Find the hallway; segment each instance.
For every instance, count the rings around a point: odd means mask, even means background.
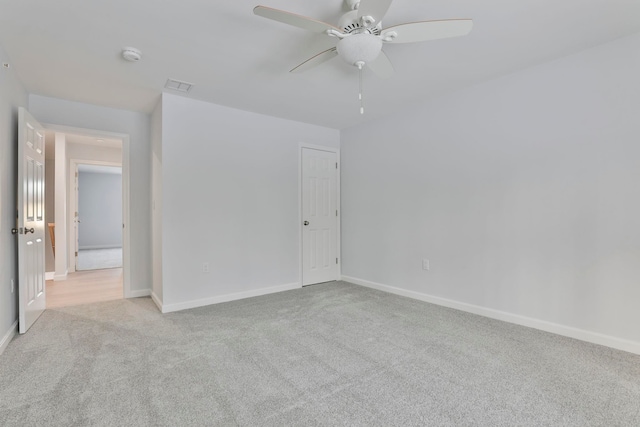
[[[53,280],[46,281],[46,296],[47,308],[53,308],[70,306],[105,301],[115,300],[123,298],[123,268],[108,269],[89,271],[82,271],[69,274],[67,280],[54,282]]]

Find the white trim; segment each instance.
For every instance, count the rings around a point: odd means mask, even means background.
[[[640,355],[640,342],[632,341],[611,336],[529,317],[466,303],[385,285],[349,276],[343,276],[342,280],[358,285],[426,302],[483,316],[564,336]]]
[[[16,320],[5,334],[0,342],[0,355],[2,355],[5,350],[15,335],[16,335],[18,327],[18,321]]]
[[[143,289],[141,290],[130,290],[129,295],[127,298],[133,298],[148,297],[152,294],[150,289]]]
[[[341,268],[342,264],[341,251],[341,217],[342,213],[341,206],[341,182],[340,178],[341,174],[341,166],[340,151],[339,148],[336,152],[336,160],[338,164],[337,169],[336,181],[337,179],[336,187],[337,185],[336,194],[337,199],[336,209],[338,210],[337,221],[336,251],[336,255],[338,259],[338,264],[337,275],[336,280],[340,280],[342,275]]]
[[[66,135],[61,133],[55,132],[54,137],[55,150],[54,187],[54,216],[53,221],[55,225],[56,244],[58,256],[54,256],[55,274],[61,277],[67,274],[68,266],[67,257],[68,251],[67,247],[68,243],[67,238],[68,234],[66,218],[68,214],[67,209],[68,204],[67,195],[67,152]]]
[[[87,160],[71,158],[69,161],[69,171],[68,182],[69,186],[67,190],[69,206],[67,218],[67,227],[69,239],[67,243],[68,253],[68,272],[73,274],[76,270],[75,243],[77,240],[76,229],[74,221],[75,217],[74,213],[78,207],[77,193],[75,189],[76,178],[75,175],[78,170],[78,166],[82,164],[118,167],[122,167],[122,162],[111,162],[92,160]],[[124,184],[125,177],[123,172],[123,187],[121,194],[124,202]],[[124,222],[124,203],[123,204],[123,224]],[[123,241],[124,239],[124,228],[123,230]],[[82,249],[78,247],[78,250]]]
[[[54,280],[55,274],[55,272],[45,272],[45,279],[46,281],[50,280]]]
[[[131,230],[130,191],[131,184],[130,179],[130,136],[125,134],[122,138],[123,143],[122,148],[122,181],[123,187],[122,191],[123,205],[123,240],[122,244],[123,248],[123,288],[124,298],[128,298],[131,291]]]
[[[338,148],[318,145],[305,143],[299,143],[298,158],[298,198],[298,217],[299,249],[298,253],[299,257],[299,283],[302,287],[303,279],[303,238],[301,225],[303,220],[302,191],[302,176],[303,172],[302,149],[311,149],[328,152],[335,153],[338,165],[336,179],[336,207],[338,211],[337,221],[336,242],[336,255],[339,261],[335,280],[340,280],[341,276],[341,267],[342,263],[341,252],[341,217],[342,213],[341,206],[341,183],[340,179],[341,173],[340,149]]]
[[[49,123],[41,123],[45,128],[62,133],[68,133],[72,134],[88,136],[98,138],[121,139],[128,138],[128,134],[85,128],[71,126],[61,125]],[[124,139],[123,141],[123,150],[124,148]]]
[[[291,283],[293,284],[288,284],[276,286],[241,292],[223,295],[207,298],[171,304],[164,304],[160,303],[161,313],[168,313],[188,309],[232,301],[259,296],[301,288],[300,283]],[[155,302],[158,304],[159,300]]]
[[[152,300],[156,305],[160,311],[161,313],[163,308],[163,305],[161,299],[158,297],[156,293],[152,291],[151,294],[151,298]]]

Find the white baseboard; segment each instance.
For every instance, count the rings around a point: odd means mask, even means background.
[[[4,350],[6,349],[10,342],[16,334],[18,329],[18,321],[16,320],[10,328],[5,334],[0,341],[0,355],[3,354]]]
[[[156,293],[152,291],[151,293],[151,297],[153,301],[161,312],[162,312],[162,305],[163,305],[161,300]]]
[[[288,284],[235,293],[213,297],[171,304],[161,304],[161,313],[167,313],[204,306],[226,302],[264,295],[301,288],[300,283],[296,283],[292,284]]]
[[[45,272],[45,280],[54,280],[55,274],[55,272]]]
[[[122,248],[122,247],[121,243],[120,245],[104,245],[86,246],[82,246],[77,249],[81,250],[85,250],[104,249],[113,249]]]
[[[151,290],[149,289],[144,289],[142,290],[130,290],[125,297],[126,298],[132,298],[147,297],[151,295]]]
[[[367,287],[390,293],[415,299],[442,306],[455,309],[490,318],[524,326],[572,338],[617,349],[636,354],[640,354],[640,342],[631,341],[599,333],[563,325],[551,322],[493,309],[452,300],[390,286],[377,283],[366,280],[348,276],[342,276],[342,280],[358,285]]]
[[[63,281],[67,279],[68,273],[66,272],[63,274],[55,274],[54,272],[53,280],[56,281]]]

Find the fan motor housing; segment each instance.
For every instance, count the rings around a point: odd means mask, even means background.
[[[355,33],[365,33],[365,32],[376,35],[380,34],[382,26],[382,22],[378,22],[375,26],[366,28],[368,27],[363,26],[360,18],[358,18],[358,10],[353,10],[343,14],[338,23],[338,27],[342,29],[344,33],[348,34]]]
[[[360,1],[361,0],[345,0],[345,3],[350,10],[355,10],[358,8]]]

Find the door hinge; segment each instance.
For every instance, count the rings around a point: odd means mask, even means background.
[[[339,261],[337,257],[336,259],[336,263],[337,265]]]
[[[78,255],[78,251],[76,251],[75,254],[76,258]]]
[[[338,169],[338,164],[336,161],[336,169]]]
[[[338,210],[336,210],[336,216],[338,216]]]

